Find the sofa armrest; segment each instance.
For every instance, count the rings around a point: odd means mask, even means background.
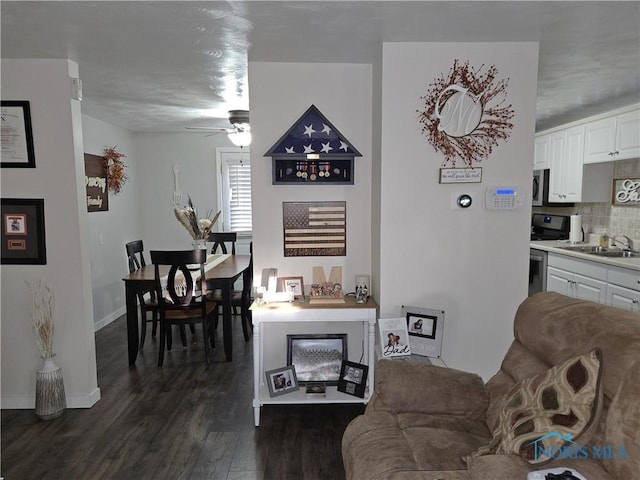
[[[483,418],[489,402],[489,395],[480,376],[468,372],[435,366],[402,361],[386,360],[380,360],[377,364],[375,372],[375,390],[377,401],[383,404],[395,413],[415,412],[419,413],[457,415],[475,419]]]

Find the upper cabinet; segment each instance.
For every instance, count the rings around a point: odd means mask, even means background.
[[[550,170],[549,193],[549,201],[559,203],[582,202],[583,162],[582,164],[585,126],[578,126],[551,134],[549,138],[550,146],[549,166]]]
[[[542,170],[550,168],[550,143],[551,135],[550,134],[546,135],[537,136],[535,140],[534,153],[534,157],[533,170]]]
[[[587,123],[585,127],[585,138],[584,163],[586,164],[620,160],[640,157],[640,108],[634,110]]]

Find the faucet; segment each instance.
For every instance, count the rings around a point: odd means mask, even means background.
[[[626,245],[624,245],[625,248],[629,250],[634,250],[634,244],[632,239],[626,235],[620,235],[620,237],[624,237],[626,241]],[[617,239],[618,237],[611,236],[607,235],[604,235],[605,237],[610,239],[612,241],[612,245],[615,246],[615,245],[620,243]]]

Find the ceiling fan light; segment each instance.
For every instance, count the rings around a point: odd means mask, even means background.
[[[228,137],[231,142],[238,147],[242,147],[249,146],[252,140],[251,136],[251,132],[247,131],[237,131],[235,132],[228,133]]]

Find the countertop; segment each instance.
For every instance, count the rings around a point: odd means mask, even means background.
[[[541,250],[556,254],[564,255],[580,259],[594,262],[611,266],[626,268],[633,270],[640,271],[640,257],[630,258],[614,258],[595,255],[587,253],[566,250],[558,247],[571,245],[565,240],[560,241],[552,240],[547,241],[530,241],[530,248]],[[585,246],[590,244],[584,243]]]

